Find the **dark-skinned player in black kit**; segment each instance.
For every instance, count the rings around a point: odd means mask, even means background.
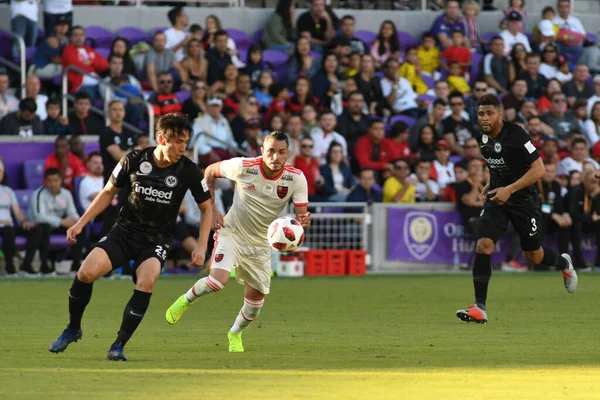
[[[487,323],[486,302],[488,286],[492,271],[491,257],[496,241],[506,232],[508,221],[512,223],[520,239],[521,247],[529,263],[555,267],[562,272],[565,289],[572,294],[577,288],[578,279],[569,255],[565,253],[561,255],[551,248],[542,246],[543,238],[539,228],[542,221],[541,208],[536,182],[543,177],[545,169],[543,162],[526,132],[516,124],[503,120],[503,109],[500,101],[496,95],[486,94],[478,99],[478,121],[483,132],[478,139],[483,157],[490,170],[490,180],[480,195],[485,202],[477,227],[475,257],[473,269],[473,280],[475,292],[475,304],[466,309],[457,311],[457,317],[466,322]]]
[[[67,239],[72,243],[89,222],[106,208],[121,188],[125,188],[128,195],[116,221],[109,233],[101,239],[82,264],[74,280],[69,293],[69,307],[70,321],[66,329],[49,347],[49,351],[55,353],[63,352],[69,344],[77,341],[82,337],[81,320],[85,309],[91,298],[93,281],[133,259],[135,291],[125,308],[117,338],[110,348],[107,359],[127,361],[123,348],[139,325],[148,307],[154,286],[171,245],[174,228],[181,203],[189,188],[202,213],[198,243],[191,256],[193,265],[201,266],[204,262],[208,238],[212,222],[212,211],[209,190],[198,166],[184,155],[190,138],[189,122],[186,117],[176,114],[168,114],[161,117],[156,123],[156,136],[157,146],[131,152],[121,159],[114,169],[106,185],[77,223],[67,231]]]

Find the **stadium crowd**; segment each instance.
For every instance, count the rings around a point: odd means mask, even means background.
[[[580,245],[583,232],[595,232],[600,250],[600,187],[591,172],[600,168],[600,46],[588,37],[580,21],[571,12],[569,0],[561,0],[543,9],[541,22],[531,27],[522,0],[511,0],[494,35],[480,33],[477,0],[446,0],[442,13],[418,40],[407,39],[389,19],[369,38],[357,36],[354,16],[339,16],[321,0],[312,0],[308,11],[296,17],[295,1],[281,0],[268,20],[259,43],[236,42],[214,14],[207,17],[203,26],[190,20],[183,6],[169,10],[170,29],[154,31],[149,43],[139,42],[132,46],[127,38],[115,37],[104,55],[99,44],[86,38],[86,28],[73,24],[71,1],[45,1],[45,37],[39,44],[28,71],[26,97],[20,100],[9,94],[9,73],[0,71],[0,135],[30,136],[47,135],[56,136],[55,152],[47,157],[44,174],[48,216],[20,210],[9,187],[0,186],[7,196],[0,196],[0,220],[6,258],[10,259],[15,232],[29,236],[28,252],[48,247],[49,234],[69,228],[78,214],[70,195],[76,178],[83,179],[76,197],[79,213],[100,189],[118,160],[130,150],[148,146],[148,137],[124,126],[124,121],[136,127],[148,127],[144,101],[151,103],[156,116],[179,111],[189,117],[193,132],[189,151],[196,151],[201,166],[240,155],[260,156],[261,139],[267,131],[282,130],[289,136],[291,153],[288,162],[305,173],[311,201],[384,202],[456,202],[468,232],[481,212],[480,188],[489,175],[478,145],[477,99],[486,92],[501,96],[505,119],[516,122],[527,131],[546,164],[546,175],[539,185],[548,231],[558,232],[560,252],[565,252],[571,239],[576,266],[583,267]],[[26,8],[38,3],[13,1],[11,27],[30,47],[36,42],[30,32],[37,29],[37,13]],[[75,65],[90,75],[68,71],[69,91],[76,97],[67,119],[62,117],[58,91],[53,82],[67,65]],[[199,222],[192,199],[177,237],[185,243]],[[82,154],[81,135],[100,135],[100,153]],[[108,102],[108,125],[89,108],[101,101]],[[281,69],[265,56],[275,50],[286,60]],[[121,88],[106,98],[106,83]],[[223,203],[228,205],[228,187],[223,187]],[[517,269],[523,268],[512,256],[508,261]],[[27,256],[21,270],[30,271]],[[115,210],[104,221],[114,222]],[[72,267],[78,269],[79,250]],[[10,210],[14,211],[19,224],[13,222]],[[0,162],[0,182],[5,174]]]

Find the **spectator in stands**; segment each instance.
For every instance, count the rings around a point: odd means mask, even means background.
[[[515,43],[509,55],[510,59],[509,65],[509,83],[513,84],[511,83],[516,79],[520,77],[523,72],[527,70],[527,63],[526,59],[527,53],[526,49],[524,45],[520,43]]]
[[[43,122],[43,134],[48,136],[73,135],[73,131],[69,124],[68,118],[61,116],[61,107],[60,100],[56,98],[52,98],[46,104],[46,108],[47,118]]]
[[[448,143],[444,140],[438,140],[434,149],[435,159],[430,167],[430,174],[428,175],[431,179],[435,180],[440,189],[444,189],[449,184],[455,182],[454,167],[454,162],[449,161],[450,151]]]
[[[101,156],[100,152],[93,152],[89,154],[86,166],[87,166],[88,173],[81,179],[78,192],[74,194],[78,196],[79,203],[83,212],[88,209],[91,203],[104,187],[102,156]]]
[[[240,103],[243,98],[252,94],[251,80],[249,74],[242,73],[237,76],[236,81],[236,87],[235,91],[225,98],[223,104],[223,115],[230,121],[239,113]]]
[[[421,67],[421,72],[425,73],[433,77],[435,73],[440,66],[440,53],[439,48],[436,46],[434,34],[430,32],[424,32],[421,39],[421,44],[417,48],[417,55],[419,63]]]
[[[481,38],[480,25],[477,16],[480,11],[480,6],[478,2],[474,0],[467,0],[462,3],[463,22],[467,46],[475,52],[481,53],[482,49],[481,48],[482,42]]]
[[[477,221],[483,209],[483,200],[480,196],[482,188],[483,172],[482,163],[478,160],[471,160],[468,164],[468,175],[465,181],[453,185],[455,192],[457,208],[462,218],[466,232],[472,235],[476,234],[477,225]]]
[[[465,95],[470,95],[471,89],[467,80],[465,76],[461,75],[461,68],[460,63],[454,61],[449,64],[449,75],[447,79],[448,84],[451,91],[457,91]]]
[[[472,94],[465,99],[465,108],[468,115],[470,121],[477,121],[477,106],[479,97],[486,93],[488,89],[488,84],[484,81],[476,81],[473,87]],[[478,131],[477,127],[474,128]]]
[[[241,143],[240,148],[244,150],[249,153],[251,157],[258,157],[262,155],[261,147],[262,145],[261,131],[262,124],[260,119],[251,119],[246,121],[245,122],[245,140]]]
[[[365,168],[360,171],[359,178],[359,184],[357,185],[351,190],[346,199],[347,202],[364,202],[371,204],[374,202],[382,202],[383,198],[381,191],[375,187],[376,182],[375,175],[376,175],[374,169]]]
[[[45,184],[34,192],[31,197],[32,199],[28,212],[28,217],[41,226],[43,233],[43,237],[41,242],[40,255],[42,262],[48,259],[48,253],[50,245],[50,236],[53,234],[65,234],[67,229],[73,226],[79,220],[79,215],[76,209],[73,198],[70,192],[62,187],[62,181],[60,171],[55,168],[49,168],[44,173]],[[84,235],[83,233],[78,236],[78,240],[70,246],[69,251],[72,261],[71,271],[76,272],[79,268],[81,261]],[[53,272],[49,267],[48,272]]]
[[[105,129],[105,120],[95,113],[90,113],[91,103],[90,94],[84,91],[76,94],[74,105],[74,111],[68,116],[69,125],[75,135],[97,135]]]
[[[446,0],[445,12],[437,17],[432,24],[431,31],[436,36],[438,44],[442,50],[452,45],[450,36],[453,31],[457,29],[462,29],[464,34],[464,24],[459,14],[460,13],[459,2],[456,0]]]
[[[571,14],[571,4],[570,0],[558,0],[558,16],[555,17],[553,23],[557,25],[559,29],[558,42],[560,49],[560,53],[564,55],[569,54],[573,55],[577,60],[580,56],[583,49],[583,43],[585,40],[586,32],[580,20]]]
[[[272,72],[267,68],[270,68],[263,59],[263,50],[260,44],[254,44],[249,47],[247,55],[246,66],[242,71],[250,76],[253,87],[257,83],[259,75],[264,71]]]
[[[149,102],[153,105],[155,117],[175,112],[178,113],[182,111],[182,105],[176,95],[173,91],[173,75],[169,72],[163,72],[158,75],[159,90],[150,97]]]
[[[386,20],[381,23],[378,35],[371,45],[370,48],[370,53],[375,61],[375,65],[379,68],[383,66],[388,59],[400,62],[401,58],[401,50],[396,27],[394,23],[390,20]]]
[[[315,198],[320,199],[320,196],[316,196],[318,190],[320,190],[324,182],[322,177],[319,172],[320,164],[319,159],[313,156],[313,139],[309,136],[305,136],[300,139],[300,149],[299,153],[294,160],[294,166],[302,171],[306,178],[309,198],[315,200]]]
[[[412,164],[412,159],[413,155],[411,149],[410,144],[408,140],[410,132],[409,127],[404,121],[397,121],[391,126],[390,131],[389,138],[391,139],[393,144],[394,152],[398,157],[403,159]]]
[[[429,124],[433,128],[436,135],[443,135],[443,130],[442,121],[448,114],[448,117],[451,113],[447,113],[449,110],[448,104],[446,100],[437,97],[430,105],[431,107],[431,111],[419,118],[413,126],[411,130],[410,143],[413,148],[417,145],[422,127]],[[443,82],[444,85],[447,89],[447,83]],[[445,95],[446,99],[449,96]]]
[[[589,78],[589,68],[584,64],[579,64],[574,68],[573,79],[564,85],[564,91],[567,97],[567,102],[570,107],[574,107],[576,100],[582,100],[586,101],[594,95],[594,86],[586,80]]]
[[[288,113],[286,107],[287,102],[289,97],[289,91],[283,84],[279,83],[273,83],[270,88],[270,93],[271,101],[267,108],[265,115],[265,119],[269,120],[271,115],[275,113],[283,115],[287,115]],[[257,97],[257,100],[259,101],[260,97]]]
[[[299,112],[303,112],[305,105],[311,105],[316,112],[316,108],[320,108],[320,104],[318,99],[314,96],[312,91],[311,84],[308,78],[303,77],[299,77],[295,82],[295,86],[294,95],[289,97],[286,103],[286,111],[290,113]]]
[[[144,67],[146,78],[150,85],[150,88],[155,92],[159,90],[158,79],[158,73],[165,71],[168,71],[172,68],[176,70],[180,76],[186,76],[181,65],[176,59],[174,54],[171,50],[166,48],[166,37],[164,32],[156,32],[153,37],[152,42],[152,47],[146,54],[144,61]]]
[[[555,78],[558,72],[558,61],[559,57],[557,49],[553,42],[546,45],[542,51],[542,62],[539,69],[539,73],[544,76],[549,80]]]
[[[573,171],[582,171],[584,162],[589,162],[593,165],[596,170],[600,169],[600,165],[589,156],[589,147],[587,141],[583,138],[576,138],[571,141],[571,156],[564,158],[561,162],[561,166],[567,173],[571,173]]]
[[[540,51],[543,51],[547,45],[553,44],[558,35],[558,28],[552,21],[554,17],[550,20],[544,19],[539,22],[537,26],[534,30],[534,39],[536,42]]]
[[[472,54],[469,48],[465,44],[465,39],[463,29],[456,28],[458,29],[453,30],[451,34],[451,45],[446,48],[441,54],[440,57],[442,61],[442,67],[449,71],[449,65],[454,62],[458,63],[460,67],[460,75],[463,76],[469,72],[471,66]]]
[[[435,132],[435,127],[431,125],[427,124],[421,126],[418,137],[417,143],[413,152],[415,156],[415,159],[419,160],[420,159],[431,160],[435,159],[435,154],[434,150],[436,142],[438,138]]]
[[[370,110],[374,110],[383,104],[384,100],[383,94],[381,92],[380,79],[375,74],[375,62],[373,57],[369,54],[365,54],[361,60],[361,65],[359,73],[354,78],[357,84],[358,89],[363,95],[365,103]]]
[[[37,109],[36,114],[42,121],[47,118],[46,107],[46,103],[49,97],[44,94],[40,94],[41,84],[40,80],[36,75],[32,75],[27,78],[25,85],[26,93],[26,97],[33,99],[36,103]]]
[[[411,174],[408,179],[415,188],[415,200],[418,202],[431,202],[440,200],[440,188],[437,182],[431,178],[432,168],[431,161],[421,159],[417,163],[415,169],[415,173]]]
[[[365,106],[364,98],[361,92],[356,91],[349,95],[348,106],[344,108],[344,112],[338,117],[337,124],[337,130],[346,140],[348,144],[348,150],[349,154],[353,154],[356,141],[368,130],[368,121],[369,115],[362,113]]]
[[[11,12],[10,29],[12,33],[20,37],[24,40],[25,47],[31,47],[35,45],[37,37],[37,27],[39,11],[37,1],[12,0],[11,3]],[[12,49],[12,56],[19,56],[20,52],[20,48],[16,40],[14,41]]]
[[[548,125],[553,129],[554,133],[561,141],[560,146],[565,147],[565,141],[567,140],[569,132],[574,131],[581,133],[578,121],[572,114],[567,113],[568,109],[565,95],[560,92],[552,93],[551,100],[551,110],[542,116],[542,121]]]
[[[543,178],[538,183],[538,187],[541,204],[541,208],[543,219],[542,233],[554,232],[558,233],[558,250],[562,253],[568,253],[569,228],[572,224],[572,220],[562,201],[561,188],[556,178],[557,166],[551,161],[544,162],[545,168],[545,172]]]
[[[275,79],[272,71],[268,70],[262,70],[259,75],[254,90],[254,94],[257,98],[261,106],[265,109],[269,108],[273,100],[283,89],[283,85],[279,84],[277,93],[271,93],[271,86],[275,83]]]
[[[68,144],[69,144],[70,152],[85,164],[87,163],[87,158],[84,152],[84,145],[82,139],[81,141],[81,136],[76,136],[74,135],[69,137]]]
[[[234,137],[237,143],[241,145],[246,138],[245,130],[247,121],[254,120],[258,120],[261,125],[261,127],[264,126],[262,122],[263,120],[259,111],[260,106],[257,99],[254,95],[249,95],[241,98],[238,112],[230,122],[230,126]]]
[[[544,89],[547,84],[547,80],[545,76],[539,73],[541,63],[539,54],[535,53],[531,53],[527,55],[526,60],[527,70],[522,72],[521,76],[518,78],[525,80],[528,88],[526,96],[528,98],[539,99],[543,94]]]
[[[591,147],[593,147],[600,139],[600,101],[598,101],[593,104],[590,115],[589,119],[586,120],[584,124],[584,133]]]
[[[559,148],[559,144],[558,139],[552,136],[546,137],[543,141],[542,150],[540,156],[544,162],[549,160],[557,164],[557,167],[560,162],[560,158],[558,152]]]
[[[223,28],[219,18],[215,15],[208,15],[205,23],[206,29],[202,42],[206,50],[216,47],[217,41],[218,33],[223,32],[227,33]],[[238,68],[242,69],[246,66],[240,59],[238,53],[236,44],[234,40],[228,36],[226,37],[224,49],[231,58],[231,62]]]
[[[131,46],[129,40],[121,37],[116,37],[113,41],[110,48],[110,52],[108,58],[110,64],[111,57],[116,56],[121,57],[123,61],[122,73],[136,78],[137,80],[137,73],[135,65],[130,55]]]
[[[350,189],[353,185],[353,177],[350,169],[344,160],[343,147],[340,143],[333,141],[328,148],[326,159],[326,163],[320,167],[320,174],[323,180],[323,185],[320,190],[328,201],[345,201]]]
[[[384,121],[374,118],[369,121],[369,127],[367,133],[359,138],[356,143],[354,149],[354,170],[360,170],[366,168],[370,168],[377,172],[381,176],[386,176],[393,168],[391,161],[399,157],[394,151],[394,143],[389,139],[384,137],[385,131]]]
[[[573,264],[578,268],[585,268],[585,264],[582,257],[581,246],[583,239],[583,233],[595,233],[596,237],[595,241],[596,245],[596,259],[593,266],[600,266],[600,199],[598,196],[600,193],[600,187],[597,179],[594,179],[594,171],[589,171],[583,174],[583,183],[570,189],[570,208],[569,213],[573,221],[572,231]]]
[[[184,47],[192,37],[185,30],[189,22],[189,18],[185,11],[183,6],[177,6],[168,11],[168,18],[172,26],[164,31],[166,38],[166,48],[173,51],[178,62],[181,62],[184,57]]]
[[[383,188],[383,202],[388,203],[413,203],[416,201],[414,179],[409,178],[410,172],[410,166],[404,159],[397,159],[392,162],[393,167],[391,176],[386,179]]]
[[[9,76],[5,69],[0,69],[0,120],[5,116],[10,113],[17,111],[19,107],[19,100],[15,97],[8,93],[9,83]],[[0,134],[4,134],[3,132]]]
[[[309,39],[303,37],[298,39],[297,45],[293,55],[288,59],[287,68],[287,78],[288,84],[295,82],[297,78],[304,77],[310,80],[315,76],[319,69],[319,64],[311,54],[310,56],[311,44]]]
[[[313,94],[318,98],[319,102],[326,107],[330,107],[332,98],[336,93],[342,89],[342,85],[338,71],[339,63],[336,55],[332,53],[328,53],[322,58],[321,69],[312,79]]]
[[[199,165],[208,165],[223,160],[233,157],[229,150],[231,148],[239,147],[235,141],[228,121],[221,113],[223,106],[222,100],[217,97],[210,97],[207,103],[208,108],[207,113],[201,117],[195,119],[193,125],[193,136],[198,148],[199,159],[198,161]],[[212,135],[209,137],[205,134]]]
[[[465,142],[464,149],[464,159],[468,161],[473,159],[482,160],[482,156],[480,147],[476,138],[470,138]],[[538,119],[539,121],[539,116]]]
[[[96,99],[98,95],[98,89],[99,75],[108,69],[108,61],[103,57],[94,49],[85,45],[86,38],[85,29],[80,26],[73,26],[71,33],[70,43],[64,47],[61,57],[61,61],[64,69],[71,65],[77,67],[91,75],[85,75],[70,69],[67,74],[69,85],[69,93],[73,93],[83,91],[87,92],[92,100]]]
[[[509,7],[504,11],[503,15],[500,20],[499,29],[503,30],[507,29],[510,25],[510,21],[518,21],[519,23],[516,28],[519,33],[527,31],[527,13],[524,8],[525,6],[525,0],[509,0]],[[517,15],[518,16],[518,20],[515,19]]]
[[[527,83],[524,79],[519,79],[514,80],[511,85],[511,92],[504,95],[501,100],[504,108],[504,118],[509,121],[514,121],[517,116],[517,113],[520,109],[521,105],[524,100],[528,90]]]
[[[579,60],[579,64],[580,63],[587,65],[591,74],[594,75],[600,74],[600,30],[596,34],[596,40],[594,45],[584,48],[582,56]]]
[[[405,58],[405,62],[401,65],[399,73],[400,77],[405,78],[411,85],[414,89],[417,94],[425,94],[429,89],[427,85],[424,81],[420,74],[421,68],[418,58],[417,51],[417,47],[410,47],[406,49]]]
[[[223,80],[224,72],[226,66],[232,63],[232,58],[227,49],[228,36],[227,32],[223,30],[220,30],[214,33],[214,46],[206,54],[206,59],[208,63],[207,83],[212,86],[215,82]]]
[[[44,0],[44,24],[45,36],[48,37],[54,33],[54,29],[56,25],[63,22],[67,25],[67,29],[70,30],[72,25],[73,17],[73,0]]]
[[[357,53],[362,56],[367,53],[368,46],[360,39],[355,36],[355,29],[356,21],[354,16],[350,15],[344,15],[341,20],[340,33],[332,39],[329,43],[330,48],[335,48],[341,41],[345,39],[349,40],[350,44],[350,53]]]
[[[237,80],[239,73],[237,67],[233,64],[227,64],[223,72],[223,76],[222,80],[216,81],[209,89],[209,96],[214,96],[219,97],[223,100],[229,95],[235,92],[237,85]]]
[[[399,78],[399,63],[394,59],[388,59],[384,65],[384,76],[380,81],[382,93],[386,100],[388,106],[394,114],[402,114],[417,118],[419,113],[419,106],[417,102],[417,95],[414,91],[409,82],[404,78]]]
[[[296,8],[296,4],[295,0],[279,0],[275,10],[267,20],[264,29],[261,40],[265,49],[269,49],[281,51],[288,54],[292,54],[294,50],[294,43],[297,39],[295,12]]]
[[[465,119],[463,114],[464,108],[464,99],[462,93],[458,92],[451,92],[449,99],[452,114],[442,121],[443,132],[443,136],[448,145],[450,150],[453,154],[462,155],[464,152],[463,146],[465,145],[467,139],[473,136],[474,131],[473,126],[469,120]]]
[[[42,123],[40,119],[36,114],[37,107],[34,99],[26,98],[19,102],[19,107],[17,111],[8,113],[0,121],[0,134],[5,135],[17,135],[21,137],[28,138],[33,136],[42,135],[43,131]]]
[[[543,124],[539,116],[535,115],[527,118],[527,133],[529,134],[531,142],[538,151],[541,152],[543,143],[545,137],[543,129],[545,124]]]
[[[592,116],[592,108],[595,104],[595,103],[600,101],[600,75],[598,75],[594,77],[593,82],[594,94],[588,99],[587,100],[587,106],[586,110],[588,116]]]
[[[185,74],[182,78],[183,82],[180,90],[190,90],[196,81],[205,81],[207,76],[208,64],[207,60],[205,58],[203,49],[200,41],[196,39],[191,39],[186,46],[186,57],[181,62],[181,66]]]
[[[310,10],[300,15],[297,21],[297,27],[298,37],[303,37],[310,40],[313,46],[313,50],[322,53],[328,41],[332,39],[335,35],[335,29],[330,16],[325,9],[325,0],[313,0],[310,4]]]
[[[42,230],[34,222],[28,221],[20,207],[15,194],[13,190],[8,186],[0,184],[0,236],[2,239],[2,248],[4,255],[4,262],[5,276],[15,276],[14,256],[17,254],[16,239],[17,234],[27,236],[27,242],[25,252],[25,256],[19,270],[26,275],[35,275],[31,264],[40,244]],[[0,156],[0,182],[4,181],[5,167],[3,159]],[[13,217],[20,223],[17,226]],[[42,271],[46,272],[47,263]]]
[[[299,154],[301,145],[300,144],[303,126],[302,125],[302,119],[300,114],[296,113],[289,116],[286,122],[286,127],[285,132],[288,138],[289,142],[289,152],[288,163],[294,165],[294,158]]]
[[[63,50],[68,43],[68,39],[67,35],[70,28],[70,19],[62,17],[56,21],[52,31],[46,33],[46,37],[37,47],[36,52],[28,72],[29,75],[33,74],[37,75],[40,79],[51,80],[61,75],[62,71],[61,55]]]
[[[335,114],[330,110],[326,110],[321,114],[319,127],[314,129],[311,133],[314,142],[313,155],[319,162],[321,166],[326,163],[327,152],[332,142],[335,141],[342,145],[345,159],[348,157],[348,146],[345,138],[337,132],[335,130],[337,122]]]
[[[132,150],[134,146],[134,136],[127,130],[123,126],[123,122],[125,115],[125,109],[123,103],[119,100],[115,99],[110,102],[108,108],[109,125],[102,129],[99,139],[100,145],[100,150],[102,158],[104,183],[106,184],[111,174],[118,162]]]
[[[484,78],[490,88],[494,89],[499,94],[505,94],[508,90],[508,60],[504,53],[504,41],[500,36],[496,36],[491,40],[490,47],[490,53],[486,54],[483,59],[483,72]]]
[[[514,10],[505,15],[506,23],[506,28],[500,33],[500,37],[504,40],[504,53],[506,56],[510,55],[512,48],[516,43],[520,43],[524,45],[529,54],[532,50],[528,38],[522,33],[523,21],[520,13]],[[514,0],[518,2],[522,0]]]
[[[142,102],[143,94],[141,84],[134,75],[124,72],[124,59],[117,54],[109,55],[109,73],[102,81],[118,87],[129,94],[137,98],[127,96],[120,92],[109,89],[109,97],[106,99],[106,87],[103,83],[99,87],[100,95],[105,101],[109,101],[113,98],[117,98],[122,101],[126,108],[126,122],[127,122],[137,127],[143,118],[145,110],[145,106]]]
[[[547,83],[543,95],[538,99],[537,103],[537,112],[541,115],[550,111],[552,103],[550,99],[554,93],[562,93],[562,87],[560,82],[555,78],[551,78]]]
[[[59,170],[63,187],[69,191],[73,191],[73,180],[77,177],[84,176],[87,172],[86,167],[80,159],[71,153],[67,137],[64,136],[60,136],[55,139],[54,146],[54,152],[47,157],[44,164],[44,169],[45,171],[51,168]]]

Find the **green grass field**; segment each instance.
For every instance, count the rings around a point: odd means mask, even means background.
[[[48,344],[62,331],[67,321],[67,293],[71,280],[0,280],[2,312],[0,336],[0,399],[273,399],[600,399],[600,376],[598,300],[600,276],[592,273],[581,275],[579,289],[573,296],[565,292],[559,273],[495,274],[492,279],[488,308],[490,322],[486,325],[464,324],[455,317],[455,310],[473,301],[470,275],[415,275],[330,278],[275,279],[260,317],[244,334],[245,354],[228,354],[226,333],[242,304],[242,287],[231,282],[224,292],[199,299],[176,326],[169,326],[164,319],[165,309],[194,282],[195,278],[160,278],[144,321],[125,349],[130,361],[117,363],[103,360],[119,328],[123,308],[134,286],[128,281],[98,281],[83,321],[84,340],[70,346],[66,352],[55,356],[47,351]]]

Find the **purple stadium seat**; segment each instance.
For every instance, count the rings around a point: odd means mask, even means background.
[[[377,34],[373,32],[364,30],[358,30],[360,31],[356,31],[354,36],[357,38],[362,40],[368,46],[370,46],[377,36]]]
[[[409,33],[404,31],[397,31],[397,35],[400,43],[400,47],[404,50],[409,47],[418,45],[419,44],[417,40]]]
[[[36,45],[39,45],[45,38],[45,32],[43,28],[39,27],[38,28],[38,29],[36,41]]]
[[[21,209],[26,213],[28,209],[31,202],[31,197],[34,191],[35,190],[29,189],[22,189],[18,190],[14,190],[17,201]]]
[[[383,79],[384,75],[385,74],[381,71],[378,71],[374,73],[374,76],[379,79]]]
[[[246,32],[236,29],[226,29],[229,36],[236,44],[237,48],[249,48],[254,42]]]
[[[596,35],[593,33],[589,32],[585,34],[587,35],[586,36],[589,41],[593,43],[597,42],[596,41]]]
[[[252,35],[252,40],[257,43],[261,43],[263,32],[265,30],[261,29],[257,31]]]
[[[419,95],[417,98],[422,101],[428,101],[430,102],[434,100],[435,98],[434,96],[428,95]]]
[[[150,39],[152,39],[154,35],[158,32],[162,32],[169,28],[166,27],[156,27],[152,29],[150,33]]]
[[[28,160],[24,161],[23,166],[24,179],[25,185],[27,189],[36,189],[41,186],[43,181],[44,165],[45,159],[38,159],[36,160]]]
[[[387,130],[391,129],[394,123],[401,121],[405,122],[408,125],[409,129],[413,127],[416,123],[416,119],[412,117],[404,115],[393,115],[389,120]]]
[[[323,55],[320,53],[314,51],[310,51],[310,53],[309,54],[314,57],[315,60],[320,63],[322,59]]]
[[[430,89],[434,88],[435,84],[435,80],[430,76],[426,74],[421,73],[420,75],[424,82]]]
[[[277,82],[281,82],[285,83],[286,77],[286,64],[288,57],[285,53],[274,50],[265,50],[263,53],[263,60],[275,74],[275,79]]]
[[[470,85],[472,86],[479,77],[481,62],[482,58],[483,60],[483,55],[482,55],[478,53],[473,53],[472,58],[471,68],[470,79]]]
[[[463,157],[459,155],[453,155],[449,157],[449,161],[455,164],[459,162],[463,159]]]
[[[4,32],[0,30],[0,57],[10,57],[11,53],[12,42],[12,38],[7,34]]]
[[[191,95],[191,92],[189,91],[178,91],[177,93],[176,91],[176,96],[178,99],[180,103],[182,103],[186,101]]]
[[[68,248],[70,245],[68,241],[66,239],[66,235],[62,234],[58,235],[59,234],[55,234],[50,236],[50,249]]]
[[[27,47],[26,50],[26,59],[27,63],[30,63],[33,59],[34,58],[36,53],[37,47],[33,46],[31,47]],[[15,56],[14,55],[13,60],[15,63],[19,63],[20,61],[20,56]]]
[[[239,59],[245,63],[247,59],[248,55],[248,48],[238,48],[238,55]]]
[[[110,52],[110,48],[97,48],[95,49],[98,54],[107,59],[108,59]]]
[[[117,36],[124,38],[128,40],[132,46],[140,42],[145,42],[149,43],[151,42],[150,38],[146,32],[136,27],[128,26],[129,27],[124,27],[120,29],[116,32]]]
[[[498,32],[494,31],[489,31],[481,34],[481,40],[485,43],[489,43],[493,37],[498,36],[499,34]]]
[[[101,26],[90,26],[86,28],[86,38],[92,40],[93,48],[110,48],[111,44],[115,37],[113,33],[109,30]]]

